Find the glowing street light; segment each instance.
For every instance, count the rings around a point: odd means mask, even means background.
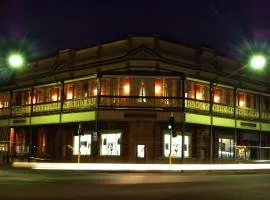
[[[260,54],[256,54],[258,55],[253,55],[250,59],[249,65],[255,70],[259,70],[265,67],[267,61],[265,57],[266,56],[264,56]]]
[[[14,68],[21,68],[24,64],[25,60],[23,56],[24,55],[22,55],[18,53],[14,53],[14,54],[9,55],[7,59],[8,59],[8,63],[9,67]]]

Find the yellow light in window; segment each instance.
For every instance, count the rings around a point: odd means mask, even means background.
[[[0,104],[0,108],[3,108],[3,105],[1,101]]]
[[[72,92],[68,92],[70,93],[67,93],[67,99],[72,99],[73,97],[73,96]]]
[[[57,95],[55,95],[57,94],[53,95],[51,99],[53,100],[51,101],[57,101]]]
[[[130,91],[130,86],[127,82],[127,84],[125,84],[123,88],[124,90],[124,95],[129,95]]]
[[[246,106],[245,105],[245,101],[241,100],[239,102],[239,106],[242,107]]]
[[[196,93],[196,99],[202,100],[203,98],[203,97],[202,93]]]
[[[37,103],[36,102],[36,98],[34,96],[33,100],[33,104]]]
[[[215,103],[219,103],[220,101],[220,97],[217,95],[214,96],[214,101]]]
[[[162,91],[160,90],[162,90],[161,85],[161,81],[162,80],[159,79],[155,80],[155,96],[160,96]]]
[[[155,93],[156,95],[160,95],[161,93],[161,86],[160,85],[156,85],[155,88]]]
[[[97,88],[93,89],[93,95],[96,96],[97,96]]]

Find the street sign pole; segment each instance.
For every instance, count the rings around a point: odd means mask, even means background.
[[[169,164],[172,164],[172,129],[170,132],[170,147],[169,160]]]
[[[80,141],[81,137],[80,139],[81,135],[79,133],[79,143],[78,156],[78,163],[80,163],[80,158],[81,154],[80,149],[81,146]]]
[[[169,163],[171,166],[172,162],[172,129],[170,132],[170,148],[169,159]],[[171,117],[173,117],[173,112],[171,112]]]

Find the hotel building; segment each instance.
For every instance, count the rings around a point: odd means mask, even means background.
[[[0,86],[0,150],[6,162],[17,160],[61,162],[76,162],[80,151],[80,162],[151,163],[167,163],[171,146],[173,163],[232,163],[240,161],[263,160],[270,160],[270,101],[268,77],[266,72],[253,72],[239,62],[217,54],[214,50],[203,47],[193,48],[162,40],[157,37],[141,37],[131,36],[126,39],[108,43],[85,49],[60,51],[57,55],[30,63],[28,67],[14,72],[9,82]],[[175,117],[177,136],[170,139],[170,132],[168,128],[168,120],[171,115]]]

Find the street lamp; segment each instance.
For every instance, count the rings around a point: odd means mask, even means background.
[[[249,61],[249,63],[250,67],[254,69],[255,70],[259,70],[264,68],[267,62],[267,60],[265,56],[261,54],[254,54],[256,55],[252,55]]]
[[[25,59],[23,55],[19,53],[13,53],[9,55],[8,55],[7,59],[8,67],[13,68],[20,68],[24,65],[25,61]]]

